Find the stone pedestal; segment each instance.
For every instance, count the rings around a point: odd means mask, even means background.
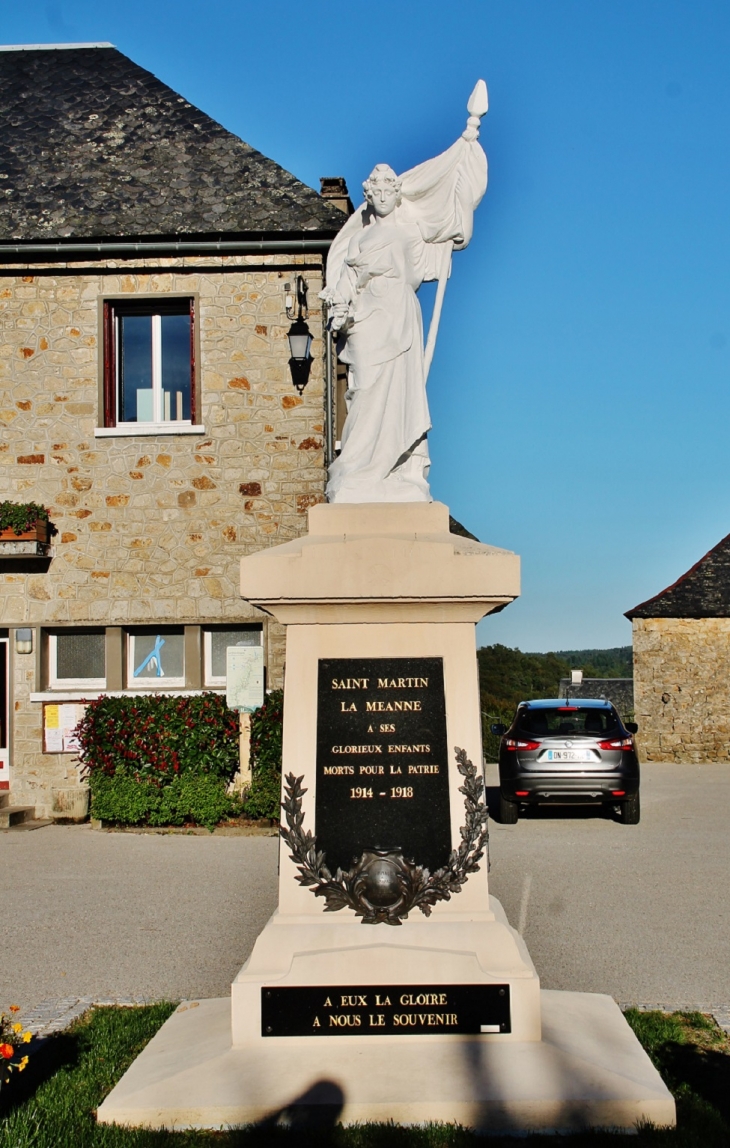
[[[232,986],[230,1009],[220,1001],[180,1007],[99,1110],[99,1120],[170,1127],[210,1127],[258,1120],[293,1107],[325,1120],[456,1121],[484,1129],[560,1129],[599,1125],[629,1129],[640,1119],[674,1123],[674,1103],[612,1000],[585,994],[544,993],[522,938],[510,927],[498,902],[489,896],[486,857],[457,894],[435,904],[427,917],[416,908],[391,923],[365,924],[351,906],[327,913],[328,901],[297,881],[298,868],[281,842],[279,905]],[[345,870],[352,859],[337,855],[340,820],[355,854],[430,851],[432,872],[459,843],[466,816],[457,748],[482,772],[481,729],[474,626],[484,615],[504,607],[520,593],[518,556],[450,533],[448,509],[441,504],[323,505],[311,508],[307,536],[242,560],[241,595],[287,625],[283,774],[303,779],[302,827],[317,833],[317,847]]]
[[[287,625],[283,773],[304,777],[304,825],[315,830],[317,789],[318,668],[321,662],[337,666],[420,665],[424,659],[442,662],[446,718],[445,759],[438,764],[448,772],[448,798],[452,847],[458,844],[465,811],[454,747],[462,748],[481,771],[481,730],[474,625],[482,616],[511,602],[519,593],[519,558],[514,554],[449,533],[449,508],[439,503],[423,504],[319,505],[309,511],[309,533],[301,539],[251,556],[242,562],[242,595]],[[261,1039],[260,992],[262,984],[292,985],[497,983],[510,986],[511,1032],[500,1038],[512,1041],[540,1039],[539,981],[522,940],[508,926],[498,905],[490,905],[485,862],[453,900],[435,905],[429,919],[415,909],[399,927],[365,927],[349,909],[324,914],[323,900],[297,882],[297,869],[283,842],[280,857],[279,909],[257,941],[253,953],[232,987],[233,1044],[239,1047]],[[338,690],[336,706],[360,705],[354,741],[399,743],[400,714],[385,710],[364,717],[363,690]],[[354,771],[343,785],[369,783],[358,755],[335,758]],[[393,779],[386,751],[383,777],[376,781],[374,803],[380,784],[388,790]],[[382,1037],[340,1035],[337,1042],[382,1040]],[[394,728],[386,739],[376,733],[384,716]]]

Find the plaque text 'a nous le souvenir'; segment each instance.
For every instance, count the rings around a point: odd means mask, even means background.
[[[270,987],[261,989],[262,1017],[262,1036],[405,1035],[510,1033],[510,990],[507,984],[444,984],[425,986],[362,986]]]

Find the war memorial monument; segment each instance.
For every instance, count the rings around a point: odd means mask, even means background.
[[[554,1130],[598,1126],[632,1130],[638,1120],[675,1124],[674,1101],[610,996],[543,990],[524,942],[488,891],[487,838],[474,625],[519,595],[519,556],[450,533],[448,508],[430,498],[426,382],[452,258],[471,238],[474,213],[487,187],[487,161],[478,139],[488,95],[481,80],[469,99],[467,128],[448,151],[400,175],[379,164],[364,183],[365,201],[346,223],[329,252],[325,297],[340,359],[348,365],[348,413],[339,456],[330,468],[326,503],[310,508],[307,535],[242,559],[241,594],[287,627],[279,903],[225,999],[182,1003],[100,1107],[99,1120],[129,1125],[217,1128],[261,1121],[285,1112],[323,1121],[457,1122],[484,1131]],[[437,282],[434,312],[425,346],[417,290],[426,279]]]

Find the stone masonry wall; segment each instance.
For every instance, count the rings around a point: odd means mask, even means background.
[[[41,276],[29,268],[0,279],[0,498],[46,504],[58,529],[48,573],[0,573],[0,625],[260,622],[265,616],[241,600],[238,587],[240,557],[294,537],[306,530],[306,509],[324,498],[322,327],[317,295],[323,283],[313,258],[292,258],[308,280],[313,363],[309,384],[301,398],[291,385],[283,286],[296,272],[276,270],[283,258],[154,260],[165,272],[100,274],[97,265],[69,275],[61,267]],[[199,419],[206,433],[94,437],[100,424],[100,300],[110,296],[163,295],[169,292],[197,296]],[[12,801],[46,802],[49,785],[74,784],[77,775],[70,756],[41,754],[41,706],[28,700],[31,691],[41,689],[33,657],[14,657]],[[268,625],[269,682],[281,684],[284,642],[280,626]],[[267,262],[271,270],[246,269]],[[227,271],[208,270],[214,261]]]
[[[633,630],[635,715],[639,726],[638,740],[641,756],[650,761],[703,762],[727,762],[730,757],[730,618],[671,619],[633,619]]]

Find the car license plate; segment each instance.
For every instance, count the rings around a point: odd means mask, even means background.
[[[541,758],[542,761],[559,762],[591,762],[595,760],[594,756],[590,751],[578,750],[547,750]]]

